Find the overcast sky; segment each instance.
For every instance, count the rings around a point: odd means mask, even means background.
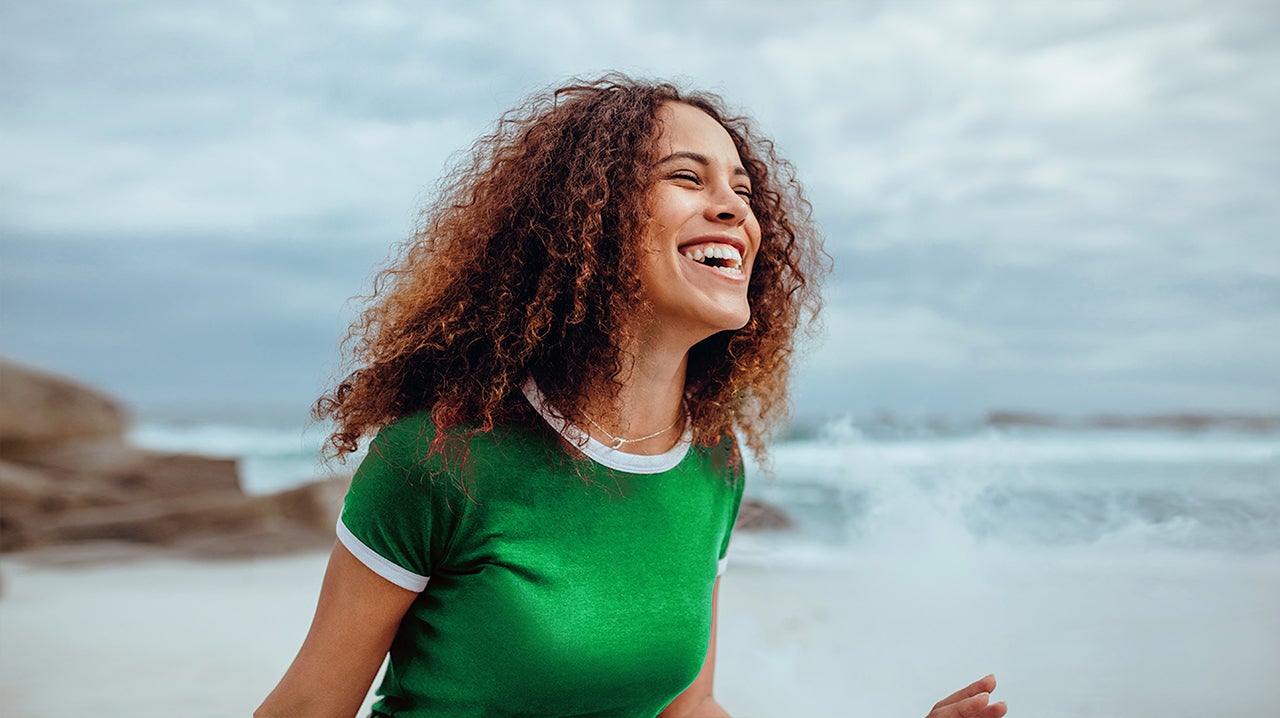
[[[143,408],[304,408],[337,370],[337,345],[358,295],[393,243],[405,237],[446,163],[524,95],[570,77],[616,69],[717,91],[758,120],[800,170],[837,265],[826,292],[826,336],[799,371],[797,401],[801,415],[888,412],[966,415],[998,407],[1077,412],[1280,411],[1280,5],[1264,0],[1053,2],[585,2],[577,3],[43,2],[0,6],[0,355],[81,377]]]

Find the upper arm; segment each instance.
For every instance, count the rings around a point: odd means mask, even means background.
[[[402,618],[418,594],[398,586],[377,575],[358,560],[340,543],[336,543],[330,557],[312,625],[297,656],[280,682],[256,712],[255,716],[353,716],[359,708],[388,650]]]
[[[702,668],[694,681],[659,714],[659,718],[675,718],[679,716],[725,715],[714,699],[713,692],[716,646],[716,628],[718,608],[718,595],[720,580],[717,576],[712,593],[712,604],[711,627],[708,649]]]

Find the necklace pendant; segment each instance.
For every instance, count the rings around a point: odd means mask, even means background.
[[[614,438],[613,442],[610,448],[614,450],[619,450],[627,440],[623,438]]]

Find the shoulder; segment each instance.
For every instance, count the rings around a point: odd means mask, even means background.
[[[373,444],[407,450],[424,440],[428,442],[435,439],[437,431],[429,410],[423,410],[400,417],[385,425],[377,432]]]
[[[740,445],[734,432],[727,431],[706,443],[695,444],[693,448],[701,458],[705,470],[716,475],[729,484],[740,486],[744,478],[744,469]]]
[[[455,425],[441,432],[433,419],[429,410],[422,410],[398,418],[380,429],[370,444],[367,461],[372,459],[411,473],[468,472],[497,460],[505,462],[532,454],[554,453],[558,447],[553,437],[548,437],[547,432],[529,428],[519,422],[507,422],[486,430],[480,430],[469,424]]]
[[[431,449],[438,433],[429,411],[424,410],[401,417],[382,427],[370,442],[367,455],[361,466],[373,463],[382,464],[404,471],[420,465],[431,458]]]

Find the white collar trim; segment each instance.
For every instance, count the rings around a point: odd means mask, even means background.
[[[553,408],[549,406],[533,379],[529,378],[522,387],[522,391],[531,405],[557,433],[597,463],[612,469],[638,474],[655,474],[667,471],[678,465],[686,455],[692,443],[692,431],[687,422],[683,434],[672,449],[662,454],[652,455],[631,454],[614,449],[591,437],[589,433],[571,424]]]

